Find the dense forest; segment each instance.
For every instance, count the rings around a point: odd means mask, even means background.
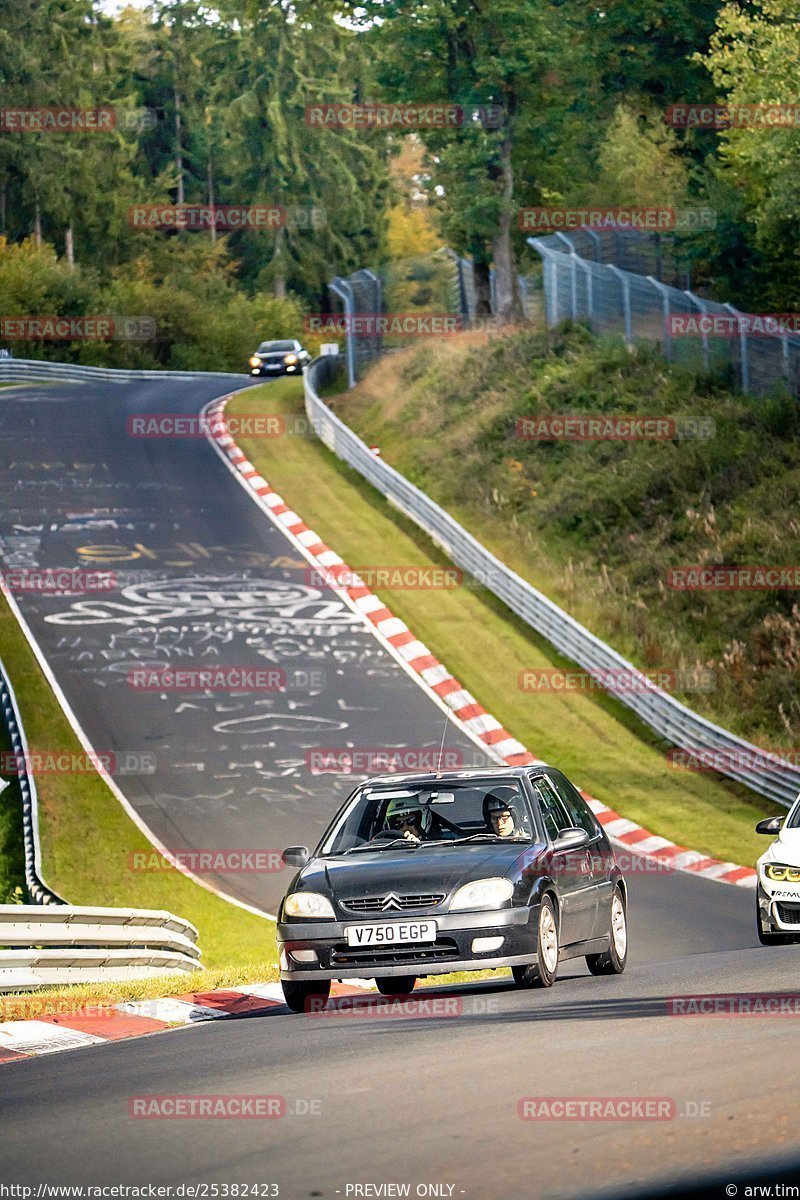
[[[749,309],[792,311],[798,303],[800,120],[800,26],[792,0],[723,4],[713,0],[612,0],[603,6],[582,0],[359,0],[222,0],[210,7],[193,0],[164,0],[110,14],[94,0],[17,0],[0,11],[0,294],[3,315],[108,313],[152,318],[158,333],[149,340],[72,346],[72,355],[96,361],[238,366],[254,337],[301,332],[304,310],[326,311],[325,283],[332,275],[417,255],[444,244],[472,257],[479,291],[486,296],[489,264],[497,272],[496,313],[503,320],[520,315],[515,272],[532,264],[516,211],[529,205],[702,205],[714,211],[715,227],[684,238],[697,285]],[[699,104],[786,105],[788,117],[774,125],[718,121],[715,128],[668,119],[673,106]],[[262,223],[135,219],[150,207],[273,208],[282,218]],[[348,106],[395,104],[358,123]],[[4,339],[17,353],[32,354],[32,344]],[[379,119],[401,109],[409,105],[408,120]],[[442,121],[430,109],[457,114]]]

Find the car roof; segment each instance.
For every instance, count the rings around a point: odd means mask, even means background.
[[[495,767],[452,769],[436,772],[390,773],[369,777],[363,781],[364,786],[411,784],[439,784],[458,781],[479,781],[483,778],[497,778],[497,776],[506,776],[513,779],[544,771],[549,765],[543,761],[519,766],[510,766],[499,764]]]

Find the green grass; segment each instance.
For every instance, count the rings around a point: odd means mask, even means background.
[[[128,864],[131,851],[153,849],[98,774],[43,774],[37,778],[44,877],[47,883],[71,903],[78,904],[166,909],[192,922],[198,929],[204,965],[214,968],[232,968],[259,961],[270,963],[276,959],[274,922],[259,917],[221,899],[174,869],[156,872],[131,871]],[[0,596],[0,655],[10,673],[30,747],[78,752],[82,750],[9,607]]]
[[[12,777],[7,779],[9,786],[0,792],[0,904],[14,903],[23,899],[24,893],[24,851],[21,796],[18,781]],[[0,751],[7,752],[11,750],[10,740],[6,733],[4,725],[0,722]]]
[[[628,710],[606,696],[590,697],[573,693],[554,695],[522,693],[516,685],[519,669],[563,665],[563,660],[487,592],[463,588],[451,590],[392,590],[383,593],[387,603],[470,690],[529,750],[561,766],[577,783],[605,803],[659,834],[719,858],[750,865],[764,848],[754,829],[755,822],[766,814],[782,810],[737,786],[669,767],[665,761],[666,744],[655,738]],[[403,564],[444,565],[447,561],[427,537],[314,438],[286,437],[276,440],[242,439],[242,448],[274,488],[351,566]],[[229,412],[301,413],[301,388],[297,381],[280,381],[253,389],[233,400]],[[458,476],[458,464],[442,462],[441,470]],[[342,398],[335,407],[345,413],[348,401]]]

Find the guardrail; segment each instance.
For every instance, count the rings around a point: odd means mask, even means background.
[[[11,750],[16,756],[16,777],[21,795],[23,834],[25,884],[29,898],[37,905],[63,905],[65,901],[46,884],[41,875],[41,854],[38,824],[38,797],[34,776],[27,771],[28,746],[15,695],[5,666],[0,659],[0,720],[7,733]]]
[[[688,751],[702,749],[722,754],[729,761],[715,769],[782,805],[791,806],[800,791],[800,769],[736,736],[692,711],[666,692],[651,685],[642,672],[494,556],[443,509],[397,471],[369,450],[365,443],[337,417],[318,395],[318,388],[332,381],[336,359],[320,358],[310,365],[304,376],[306,413],[318,436],[333,453],[353,467],[403,513],[423,529],[453,562],[505,603],[507,607],[569,659],[602,678],[606,690],[636,713],[647,726],[674,745]],[[642,691],[613,687],[614,673],[620,679],[620,672],[642,678]]]
[[[162,370],[131,370],[55,363],[43,360],[28,360],[0,359],[0,382],[31,382],[53,380],[67,382],[84,382],[89,381],[125,383],[141,380],[176,379],[191,381],[200,376],[229,383],[233,381],[241,382],[242,378],[250,378],[242,373],[191,372]]]
[[[108,982],[134,979],[175,972],[191,972],[200,968],[196,927],[166,911],[63,906],[45,908],[35,905],[0,905],[0,992],[26,990],[62,983]]]

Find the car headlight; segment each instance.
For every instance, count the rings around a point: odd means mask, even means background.
[[[800,867],[794,867],[777,863],[767,863],[764,867],[764,871],[766,878],[777,882],[800,883]]]
[[[463,910],[471,910],[492,909],[500,907],[504,902],[510,899],[513,893],[513,885],[510,880],[503,878],[488,878],[469,883],[459,888],[454,895],[450,904],[450,911]]]
[[[285,356],[284,362],[288,364],[293,364],[299,362],[297,354],[292,353]]]
[[[261,360],[258,356],[254,355],[249,359],[249,365],[252,367],[256,367],[261,365]]]
[[[335,919],[335,914],[333,908],[329,900],[323,895],[313,892],[295,892],[286,897],[284,908],[285,915],[296,917],[312,919]]]

